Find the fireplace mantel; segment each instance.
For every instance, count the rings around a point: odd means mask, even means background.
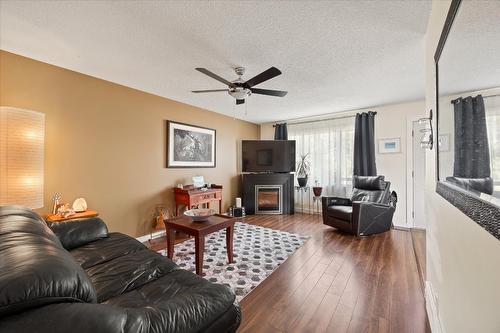
[[[286,214],[294,214],[294,175],[286,173],[257,173],[255,174],[243,174],[243,203],[247,215],[252,215],[256,213],[256,188],[260,186],[267,187],[278,186],[282,189],[281,194],[281,213]],[[262,214],[266,212],[261,211],[257,213]],[[278,212],[274,211],[272,213],[276,214]]]

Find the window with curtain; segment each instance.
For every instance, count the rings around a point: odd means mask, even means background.
[[[296,148],[297,158],[304,154],[310,154],[309,159],[311,163],[311,173],[309,176],[308,185],[313,187],[317,180],[323,188],[323,195],[349,196],[352,190],[353,151],[354,141],[354,117],[348,117],[348,118],[334,119],[297,124],[288,124],[288,140],[296,140]]]
[[[491,174],[494,184],[494,195],[500,195],[500,99],[499,95],[494,97],[486,98],[484,99],[486,119],[488,136],[488,140],[490,152]]]

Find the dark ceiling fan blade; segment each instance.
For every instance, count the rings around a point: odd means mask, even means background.
[[[225,84],[230,87],[234,87],[234,84],[219,76],[204,68],[195,68],[196,70],[221,82]]]
[[[244,104],[245,102],[245,100],[243,99],[237,99],[236,101],[236,105]]]
[[[200,93],[217,92],[226,92],[229,90],[227,89],[215,89],[213,90],[195,90],[191,92],[196,93]]]
[[[269,95],[270,96],[284,97],[289,92],[285,91],[273,90],[264,89],[250,88],[253,94]]]
[[[272,67],[267,70],[261,73],[245,82],[245,86],[249,88],[268,80],[273,78],[281,74],[282,74],[280,70],[274,67]]]

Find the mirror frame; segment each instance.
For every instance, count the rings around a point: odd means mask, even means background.
[[[435,132],[436,144],[436,192],[500,241],[500,200],[488,195],[481,196],[473,194],[459,187],[440,180],[439,169],[439,68],[438,64],[442,52],[456,16],[460,7],[462,0],[452,0],[446,19],[434,56],[435,66],[435,94],[436,126]],[[489,201],[486,196],[491,197]]]

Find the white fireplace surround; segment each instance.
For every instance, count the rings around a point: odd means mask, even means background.
[[[283,186],[281,185],[255,185],[255,214],[282,214],[283,212]],[[260,190],[275,190],[277,189],[278,190],[279,200],[279,205],[278,209],[274,210],[263,210],[259,209],[259,194]]]

